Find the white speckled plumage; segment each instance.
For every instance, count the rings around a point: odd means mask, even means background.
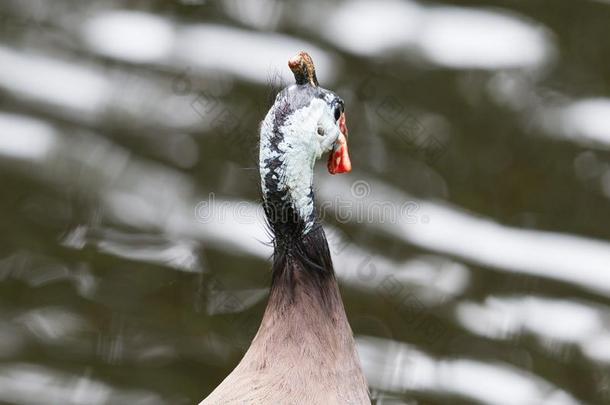
[[[340,133],[329,106],[325,100],[315,98],[309,104],[294,111],[278,129],[282,135],[282,139],[277,145],[278,152],[271,145],[274,128],[275,107],[269,111],[261,126],[260,156],[259,160],[263,198],[268,194],[265,184],[265,178],[270,170],[267,164],[273,159],[280,159],[283,163],[275,171],[278,177],[278,189],[287,191],[286,195],[300,216],[305,222],[304,234],[309,231],[313,225],[314,202],[311,197],[314,164],[323,154],[331,150]]]

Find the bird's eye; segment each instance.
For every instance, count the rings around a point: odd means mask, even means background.
[[[337,98],[333,101],[332,105],[334,109],[333,111],[334,115],[335,121],[338,121],[344,111],[344,103],[342,99],[338,98]]]
[[[341,110],[341,106],[339,105],[338,104],[335,108],[334,113],[334,117],[336,121],[338,121],[340,117],[342,112]]]

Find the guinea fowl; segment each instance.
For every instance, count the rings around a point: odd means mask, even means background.
[[[347,132],[343,100],[331,91],[319,87],[312,60],[306,52],[299,52],[288,64],[297,82],[285,88],[279,93],[261,125],[259,162],[264,210],[273,238],[274,249],[270,295],[260,327],[249,348],[239,364],[201,404],[370,404],[367,385],[362,372],[351,329],[347,319],[335,277],[327,240],[314,208],[313,177],[314,162],[329,151],[328,171],[332,174],[349,172],[351,168],[347,146]]]

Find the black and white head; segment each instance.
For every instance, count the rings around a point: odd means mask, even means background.
[[[299,227],[299,232],[305,234],[311,230],[316,220],[312,185],[314,163],[325,153],[330,152],[328,169],[331,174],[346,173],[352,169],[347,147],[347,130],[343,100],[333,92],[319,87],[311,57],[306,52],[301,52],[289,60],[288,64],[295,76],[296,83],[285,88],[279,93],[261,125],[259,162],[262,188],[266,214],[271,225]]]

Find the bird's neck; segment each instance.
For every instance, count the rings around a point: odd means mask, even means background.
[[[294,238],[298,239],[310,232],[316,226],[317,220],[314,205],[313,180],[313,167],[319,151],[319,146],[315,144],[312,137],[304,136],[303,131],[314,126],[310,121],[311,117],[302,112],[297,113],[293,112],[288,107],[284,108],[281,103],[271,109],[262,123],[259,162],[263,201],[266,217],[276,240],[282,244],[291,243]]]
[[[316,127],[317,118],[311,109],[303,108],[295,110],[280,97],[262,121],[259,162],[264,209],[273,238],[274,248],[273,279],[270,301],[270,305],[285,298],[289,300],[294,298],[295,291],[307,289],[317,294],[324,305],[328,304],[330,295],[335,294],[336,284],[328,243],[315,211],[313,187],[313,169],[315,161],[322,152],[314,137],[308,136],[307,131]]]
[[[302,262],[288,260],[280,271],[275,273],[267,307],[258,331],[248,351],[239,366],[241,372],[255,375],[262,380],[261,386],[267,384],[289,390],[289,393],[273,399],[268,403],[333,403],[362,404],[369,403],[366,381],[363,375],[356,350],[351,329],[344,310],[336,280],[332,274],[316,277],[302,267]],[[269,395],[276,393],[273,388]],[[293,400],[287,401],[287,395]]]
[[[274,256],[272,285],[266,310],[259,329],[243,361],[243,367],[259,375],[263,369],[273,376],[274,383],[290,387],[303,402],[322,403],[342,403],[364,404],[369,402],[366,381],[362,373],[351,329],[347,318],[333,271],[329,252],[322,228],[318,227],[307,234],[299,248],[303,250],[298,254],[283,254],[276,249]],[[320,393],[320,399],[313,401],[314,393]]]
[[[298,239],[281,242],[275,241],[274,248],[270,304],[275,301],[281,301],[285,299],[288,303],[299,290],[309,291],[311,296],[316,296],[323,305],[332,306],[334,302],[332,298],[336,293],[336,283],[331,255],[324,231],[320,225],[316,225],[312,230]]]
[[[274,245],[272,283],[268,302],[261,325],[253,342],[240,366],[254,370],[271,369],[270,374],[285,379],[285,384],[304,393],[318,391],[320,386],[325,386],[348,403],[368,403],[368,398],[365,380],[361,370],[352,334],[343,305],[335,276],[327,239],[315,211],[313,187],[313,166],[319,150],[313,156],[302,151],[313,150],[312,145],[298,144],[304,137],[289,128],[296,128],[295,123],[286,122],[285,116],[292,115],[280,106],[271,109],[262,124],[259,162],[264,206]],[[299,369],[298,382],[291,379],[291,371]],[[329,374],[333,380],[329,382]]]
[[[263,182],[263,207],[269,225],[276,241],[283,245],[292,243],[308,234],[317,226],[318,220],[315,208],[315,200],[312,183],[313,179],[313,170],[307,162],[296,157],[286,161],[271,165],[261,175]]]

